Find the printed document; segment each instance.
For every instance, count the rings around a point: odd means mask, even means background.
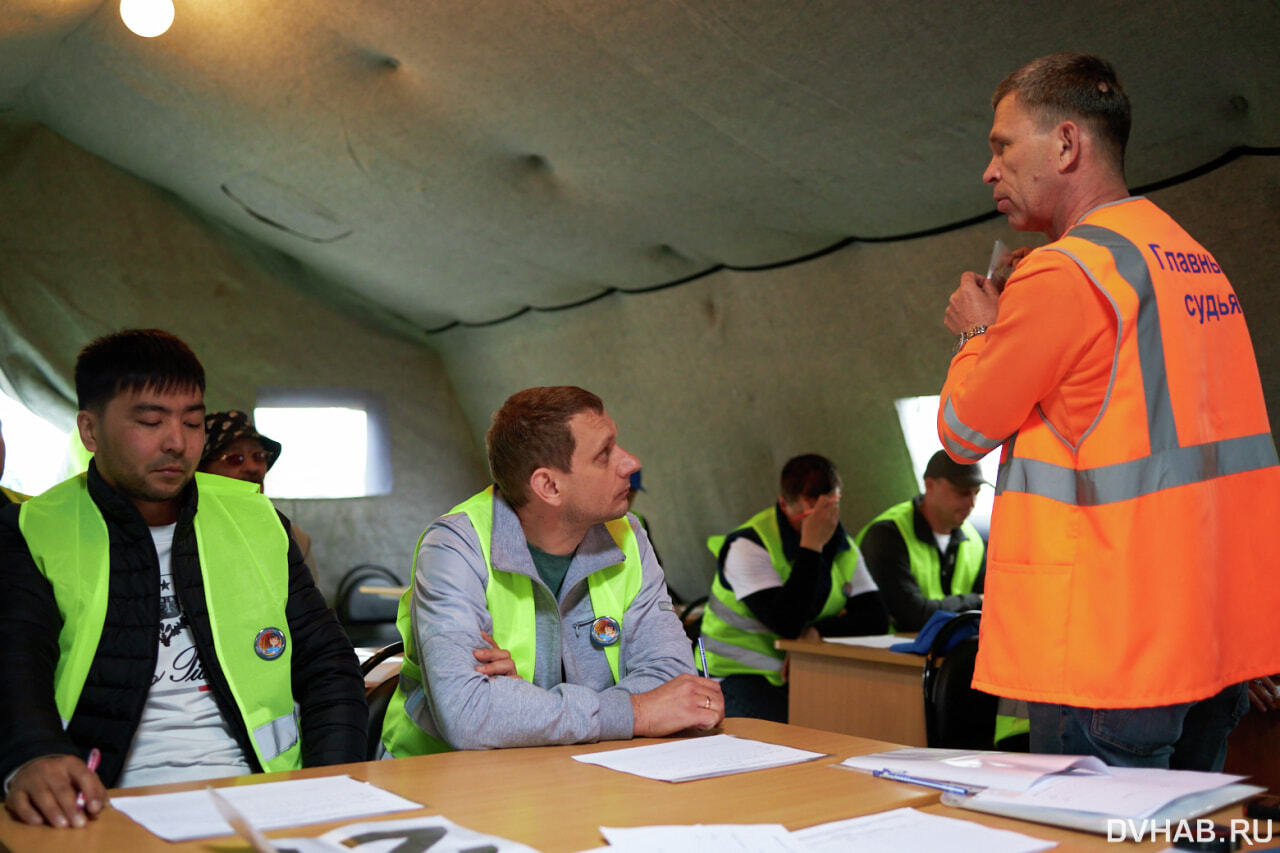
[[[703,853],[805,853],[806,849],[782,824],[758,824],[754,825],[699,825],[655,826],[626,828],[600,827],[601,833],[610,845],[599,850],[611,853],[686,853],[693,850]]]
[[[890,850],[896,853],[936,853],[942,851],[979,850],[985,853],[1035,853],[1055,847],[1057,843],[1010,831],[995,829],[972,822],[926,813],[910,808],[900,808],[885,812],[813,826],[792,833],[792,838],[800,842],[808,853],[879,853]]]
[[[370,784],[343,775],[247,785],[219,787],[217,792],[235,807],[256,829],[267,830],[421,808],[422,804],[411,801]],[[219,813],[207,791],[202,789],[168,794],[112,797],[110,804],[164,840],[176,841],[230,834],[233,830]]]
[[[822,758],[824,754],[723,734],[649,745],[572,756],[575,760],[661,781],[682,782],[801,763]]]
[[[299,853],[414,853],[425,851],[439,853],[538,853],[535,849],[517,842],[465,828],[441,816],[361,823],[342,827],[315,838],[272,839],[272,843],[279,849]]]

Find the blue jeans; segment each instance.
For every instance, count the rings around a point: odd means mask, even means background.
[[[1195,702],[1145,708],[1093,709],[1064,705],[1029,702],[1031,751],[1040,753],[1094,755],[1112,766],[1162,768],[1221,771],[1226,757],[1228,736],[1249,707],[1247,684],[1241,683],[1226,688],[1214,696]]]

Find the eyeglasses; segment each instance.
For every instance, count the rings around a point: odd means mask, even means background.
[[[245,463],[246,459],[252,459],[260,464],[269,465],[274,458],[275,454],[265,450],[251,452],[250,454],[232,453],[224,454],[211,461],[223,462],[229,465],[237,467]]]

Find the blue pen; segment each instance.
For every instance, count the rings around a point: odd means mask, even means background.
[[[969,795],[973,793],[970,789],[958,784],[916,777],[885,769],[872,771],[873,776],[911,784],[919,785],[932,788],[959,795]]]
[[[701,661],[702,673],[703,677],[709,677],[705,651],[702,637],[700,635],[697,642]]]

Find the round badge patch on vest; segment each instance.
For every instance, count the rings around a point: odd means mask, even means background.
[[[605,616],[596,619],[591,626],[591,634],[593,642],[600,647],[612,646],[620,640],[620,627],[618,622],[611,617]]]
[[[255,640],[255,652],[261,659],[270,661],[279,658],[285,650],[286,644],[286,639],[282,630],[274,627],[267,627],[260,631]]]

